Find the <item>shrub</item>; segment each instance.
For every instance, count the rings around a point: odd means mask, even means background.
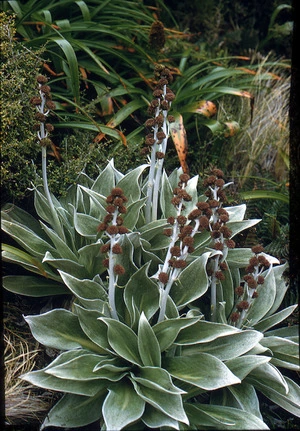
[[[14,18],[2,12],[0,16],[1,28],[1,67],[0,71],[1,89],[1,118],[2,122],[1,135],[1,173],[3,201],[19,202],[29,195],[28,189],[35,177],[34,167],[32,161],[37,159],[40,152],[37,143],[36,133],[32,129],[34,118],[34,113],[30,105],[29,101],[35,90],[36,84],[35,78],[40,66],[42,50],[35,52],[25,48],[14,40],[15,31]]]

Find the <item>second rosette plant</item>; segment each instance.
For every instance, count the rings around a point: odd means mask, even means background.
[[[29,372],[22,378],[35,385],[64,394],[47,416],[41,428],[51,426],[76,428],[98,421],[100,430],[143,429],[268,429],[260,410],[258,391],[294,415],[299,416],[300,387],[290,378],[282,374],[281,369],[298,370],[298,349],[297,326],[279,326],[295,309],[297,305],[279,309],[288,286],[283,276],[286,266],[264,253],[262,247],[236,248],[233,237],[260,220],[244,220],[246,205],[225,207],[227,183],[221,170],[215,169],[204,181],[202,195],[198,188],[198,179],[179,169],[168,176],[163,169],[167,141],[173,119],[169,112],[174,95],[169,89],[170,73],[166,68],[158,68],[158,84],[149,108],[151,133],[147,135],[145,153],[149,154],[149,162],[123,175],[111,160],[94,181],[82,172],[77,183],[69,189],[65,198],[58,200],[46,189],[35,188],[35,205],[39,221],[20,209],[7,206],[2,211],[2,227],[22,248],[3,245],[3,260],[20,265],[37,275],[8,276],[3,279],[5,288],[19,294],[42,296],[70,293],[73,301],[68,309],[55,309],[40,315],[25,317],[35,338],[45,346],[57,349],[57,356],[45,369]]]

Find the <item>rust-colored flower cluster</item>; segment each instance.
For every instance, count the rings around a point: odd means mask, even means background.
[[[239,323],[244,320],[248,309],[249,309],[254,299],[258,298],[259,294],[257,291],[258,286],[264,284],[265,279],[262,273],[270,267],[270,263],[264,255],[263,253],[264,249],[261,245],[254,245],[251,250],[255,255],[249,259],[249,265],[245,269],[245,275],[243,276],[243,280],[239,286],[235,288],[236,302],[235,309],[232,313],[230,317],[230,321],[235,324],[238,322]]]
[[[202,208],[205,204],[207,206],[206,215],[209,220],[208,226],[206,228],[210,230],[210,234],[213,241],[212,248],[221,253],[215,255],[211,260],[207,269],[208,275],[217,282],[225,279],[224,271],[228,270],[225,260],[227,256],[228,250],[235,247],[235,243],[231,238],[232,232],[226,224],[229,220],[229,214],[222,206],[225,201],[226,203],[226,194],[224,190],[230,183],[225,184],[224,175],[222,170],[215,168],[204,181],[203,184],[207,189],[205,193],[208,199],[206,202],[202,202]],[[204,224],[208,224],[206,220]]]
[[[152,117],[145,121],[145,126],[152,131],[146,135],[145,142],[145,146],[142,150],[142,154],[149,154],[153,149],[155,152],[156,159],[163,159],[165,156],[167,141],[169,133],[168,124],[174,121],[174,117],[168,114],[169,109],[170,111],[172,101],[175,99],[175,95],[171,89],[167,86],[174,80],[170,71],[167,67],[157,65],[155,71],[155,73],[158,78],[157,83],[153,91],[153,99],[148,108],[148,114]]]
[[[106,268],[113,269],[114,274],[121,275],[125,273],[125,269],[122,265],[113,263],[114,257],[115,256],[123,253],[122,247],[118,242],[119,236],[128,232],[128,230],[123,223],[124,221],[122,215],[127,212],[126,206],[124,204],[128,201],[122,189],[118,187],[112,188],[112,190],[110,195],[106,198],[107,206],[106,208],[107,214],[97,228],[98,232],[105,232],[110,239],[110,241],[101,246],[100,250],[102,254],[107,254],[107,257],[103,260],[103,264]]]
[[[162,49],[164,47],[166,38],[165,37],[164,27],[161,21],[155,21],[151,26],[149,36],[149,44],[151,48],[152,49],[158,51]]]
[[[35,106],[37,111],[35,115],[35,118],[37,122],[34,126],[34,128],[37,132],[40,144],[43,147],[52,147],[52,149],[56,149],[55,145],[49,137],[49,133],[53,131],[54,129],[53,125],[47,122],[47,118],[51,110],[55,109],[55,104],[52,100],[51,89],[48,84],[47,86],[48,78],[43,75],[38,75],[36,79],[38,84],[39,96],[35,96],[31,98],[30,103]]]

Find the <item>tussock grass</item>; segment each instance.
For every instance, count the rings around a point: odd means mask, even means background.
[[[254,103],[252,115],[252,121],[250,121],[251,115],[248,100],[242,100],[234,115],[238,122],[242,125],[240,133],[232,139],[231,144],[228,149],[231,156],[232,170],[235,176],[240,176],[239,186],[242,187],[249,176],[255,176],[262,172],[266,172],[279,182],[286,181],[288,177],[289,161],[289,106],[290,84],[289,67],[279,61],[269,62],[266,56],[260,62],[250,90],[254,97]]]
[[[5,348],[4,352],[5,370],[5,408],[6,424],[13,425],[36,422],[39,422],[41,417],[44,417],[50,406],[50,399],[52,396],[49,392],[45,393],[37,392],[36,388],[19,378],[19,376],[34,369],[39,352],[38,346],[27,340],[26,334],[18,333],[15,329],[11,329],[4,325],[4,340]]]

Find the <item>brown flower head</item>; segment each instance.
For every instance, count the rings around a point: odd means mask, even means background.
[[[201,216],[202,212],[202,211],[198,209],[195,209],[193,210],[189,213],[188,218],[190,220],[194,220]]]
[[[259,275],[257,278],[257,284],[259,284],[260,285],[264,283],[265,279],[263,276]]]
[[[107,243],[103,245],[100,247],[100,252],[104,254],[108,252],[110,249],[110,243]]]
[[[46,76],[42,75],[38,75],[36,79],[39,84],[46,84],[48,82],[48,78]]]
[[[169,278],[168,274],[164,272],[161,272],[158,277],[159,281],[164,284],[166,284],[168,282]]]
[[[179,259],[172,261],[172,265],[174,268],[178,268],[182,269],[186,267],[187,265],[186,261]]]
[[[169,224],[174,225],[175,221],[175,218],[173,216],[169,216],[171,217],[168,217],[167,221]]]
[[[182,242],[184,246],[189,246],[187,247],[193,246],[194,242],[194,238],[190,236],[187,236],[183,238],[182,241]]]
[[[106,211],[111,214],[113,214],[117,209],[115,205],[111,204],[106,207]]]
[[[42,102],[41,98],[36,96],[35,96],[30,99],[30,103],[34,106],[40,105]]]
[[[46,94],[49,94],[51,90],[50,86],[48,85],[43,85],[40,87],[40,91]]]
[[[159,161],[159,159],[164,159],[165,157],[165,153],[158,151],[156,153],[156,157]]]
[[[222,271],[226,271],[228,268],[227,264],[225,263],[227,262],[220,262],[219,266]]]
[[[161,109],[166,111],[167,110],[170,108],[169,102],[166,100],[162,100],[161,103]]]
[[[223,179],[219,178],[220,179],[216,179],[215,184],[216,186],[221,188],[222,187],[224,186],[225,182]]]
[[[117,275],[123,275],[125,272],[125,268],[120,264],[116,264],[113,269],[114,269],[114,273]]]
[[[179,246],[173,246],[172,248],[171,246],[170,252],[172,256],[179,257],[181,254],[181,250]]]
[[[163,233],[164,235],[169,237],[172,236],[173,232],[172,228],[167,228],[163,230]]]
[[[240,317],[240,313],[236,312],[233,312],[230,317],[230,319],[232,322],[236,322],[238,321]]]
[[[164,27],[161,21],[156,21],[154,22],[153,22],[150,29],[149,40],[149,44],[152,50],[153,49],[158,51],[161,50],[164,46],[165,42],[165,38]]]
[[[183,226],[180,232],[179,237],[181,239],[182,239],[186,236],[192,235],[191,234],[193,231],[193,227],[190,225],[185,225],[187,226]]]
[[[207,202],[199,201],[196,205],[199,210],[204,211],[208,209],[209,208],[209,204]]]
[[[264,251],[264,249],[262,245],[256,245],[251,248],[252,252],[256,254],[260,253]]]
[[[128,228],[122,225],[118,227],[118,230],[119,234],[125,234],[129,232]]]
[[[227,247],[230,249],[236,248],[235,247],[235,242],[231,239],[227,239],[226,242]]]
[[[54,110],[56,107],[55,103],[51,100],[47,100],[45,105],[46,105],[47,108],[51,110]]]
[[[47,124],[46,122],[45,127],[48,133],[49,131],[49,133],[52,132],[54,130],[54,126],[52,124],[48,123]]]
[[[254,267],[259,265],[259,261],[257,257],[256,256],[251,258],[250,257],[249,264]]]
[[[119,233],[119,229],[118,227],[114,225],[111,225],[106,228],[106,232],[110,235],[115,235]]]
[[[115,254],[122,254],[123,251],[121,246],[119,245],[121,244],[114,244],[112,248],[112,252]]]
[[[107,224],[111,222],[113,218],[113,215],[112,214],[108,214],[104,217],[103,221],[106,225]]]
[[[258,257],[259,264],[265,267],[269,267],[270,265],[269,261],[264,257],[266,256],[260,255]]]
[[[244,292],[244,288],[241,286],[239,286],[235,288],[235,292],[238,297],[241,297],[242,296]]]
[[[38,112],[35,115],[35,119],[40,122],[45,122],[47,118],[47,116],[42,113]]]
[[[223,234],[224,238],[230,238],[231,234],[232,236],[232,231],[226,226],[221,226],[220,228],[220,232]]]
[[[186,224],[187,220],[187,218],[185,216],[181,215],[180,214],[177,218],[177,221],[179,225],[184,226]]]
[[[214,175],[212,175],[203,180],[203,186],[206,187],[214,185],[217,179]]]
[[[212,170],[212,174],[218,177],[219,178],[224,178],[224,175],[223,171],[217,168],[216,168]]]
[[[98,232],[105,231],[107,227],[107,224],[103,222],[102,222],[98,225],[97,230]]]
[[[249,304],[250,305],[248,301],[240,301],[236,306],[236,307],[238,310],[239,311],[245,310],[249,308]]]
[[[219,250],[222,251],[224,247],[223,243],[219,242],[216,242],[213,247],[215,250]]]
[[[257,285],[257,283],[255,279],[253,278],[255,277],[252,277],[247,280],[247,281],[249,288],[254,289],[256,289]]]
[[[102,263],[105,268],[108,268],[109,266],[109,258],[107,258],[103,260]]]
[[[208,201],[208,203],[210,207],[211,208],[215,208],[219,207],[220,203],[219,201],[215,199],[212,199]]]

